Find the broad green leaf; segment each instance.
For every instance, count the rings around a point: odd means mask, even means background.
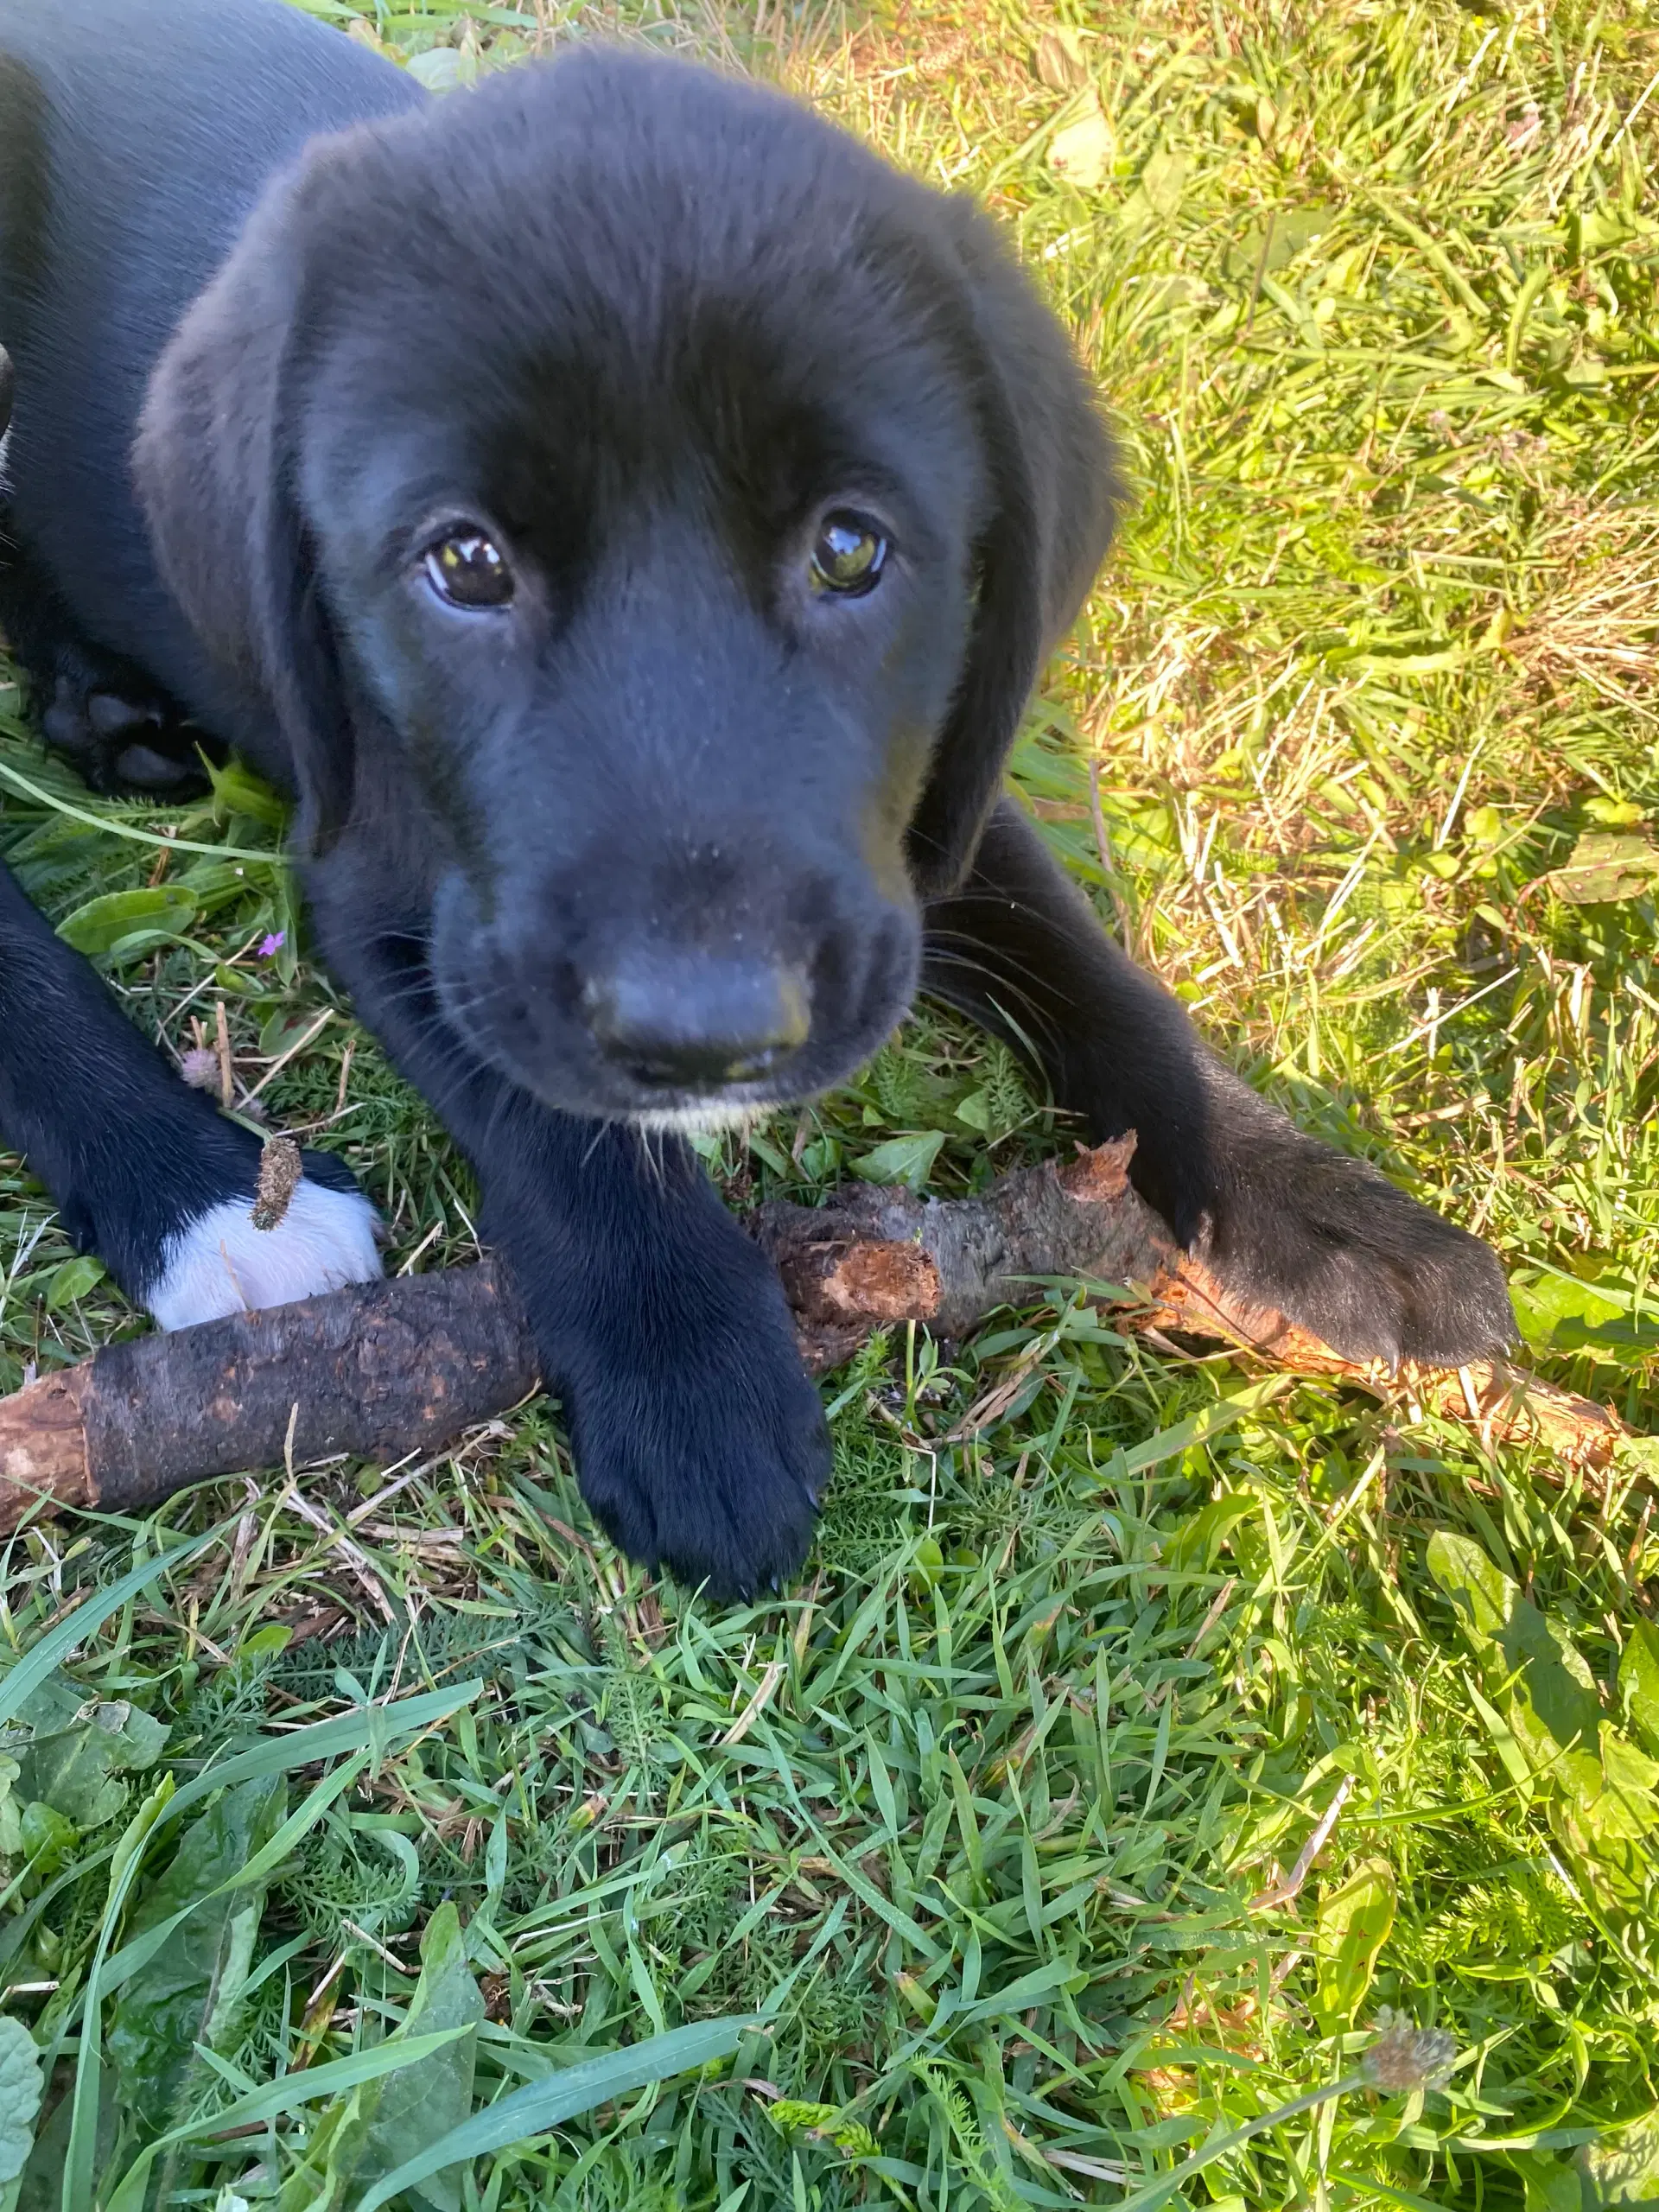
[[[34,2145],[18,2185],[16,2212],[63,2212],[64,2176],[73,2114],[73,2099],[60,2096],[42,2121],[38,2122]],[[119,2124],[119,2116],[108,2079],[105,2080],[94,2140],[94,2171],[107,2171]],[[8,2202],[3,2191],[0,2191],[0,2205]]]
[[[21,1802],[16,1796],[14,1788],[21,1770],[16,1760],[0,1754],[0,1859],[14,1859],[22,1850]]]
[[[153,1767],[166,1739],[166,1727],[124,1702],[98,1704],[76,1727],[37,1735],[17,1751],[18,1776],[16,1787],[19,1798],[47,1804],[85,1831],[117,1816],[126,1802],[127,1788],[120,1776]]]
[[[1278,213],[1270,227],[1253,228],[1229,249],[1224,261],[1224,273],[1230,279],[1253,283],[1259,274],[1274,276],[1303,251],[1333,226],[1338,211],[1329,204],[1319,203]]]
[[[109,1908],[86,1988],[74,2101],[74,2121],[66,2161],[76,2186],[89,2183],[93,2152],[91,2114],[102,2109],[99,2088],[103,2073],[99,2023],[103,1998],[141,1971],[197,1905],[188,1903],[134,1938],[111,1957],[106,1955],[108,1942],[119,1920],[124,1896],[144,1844],[162,1815],[205,1784],[202,1776],[174,1799],[169,1774],[130,1825],[111,1856]],[[301,1808],[227,1878],[225,1889],[248,1888],[265,1879],[332,1800],[362,1770],[369,1754],[360,1750],[316,1785]],[[281,1767],[268,1764],[257,1771],[268,1776],[304,1761],[294,1747],[310,1730],[283,1740],[287,1757]],[[234,1760],[205,1780],[207,1792],[226,1783],[245,1760]],[[154,2151],[188,2139],[188,2132],[175,2129],[150,2146]],[[148,2151],[132,2171],[148,2176]],[[316,2069],[306,2078],[315,2083],[326,2070]],[[142,2180],[134,2203],[143,2202]],[[410,1700],[411,1708],[430,1700]]]
[[[1583,810],[1586,815],[1600,825],[1611,827],[1627,827],[1642,824],[1646,819],[1645,809],[1637,802],[1616,800],[1596,794],[1585,801]]]
[[[320,1018],[315,1007],[297,1013],[284,1007],[272,1014],[261,1026],[258,1050],[262,1057],[273,1059],[304,1039],[317,1025]]]
[[[1488,1731],[1506,1773],[1516,1787],[1522,1803],[1531,1804],[1535,1788],[1534,1771],[1512,1728],[1471,1681],[1466,1686],[1471,1704]]]
[[[1599,1803],[1618,1808],[1618,1832],[1633,1836],[1649,1833],[1659,1822],[1659,1763],[1649,1758],[1604,1721],[1600,1731],[1599,1747],[1603,1786]]]
[[[1033,58],[1037,75],[1042,83],[1055,92],[1070,92],[1085,81],[1088,74],[1088,61],[1082,38],[1075,29],[1054,25],[1044,30],[1037,42]]]
[[[322,1777],[296,1811],[247,1859],[234,1867],[220,1888],[208,1894],[214,1899],[241,1889],[264,1884],[368,1764],[368,1754],[359,1751]],[[192,1901],[134,1936],[109,1960],[104,1972],[104,1987],[111,1993],[147,1965],[187,1916],[209,1900],[205,1897]]]
[[[278,1655],[286,1649],[292,1638],[293,1631],[288,1625],[278,1623],[270,1623],[253,1630],[239,1644],[236,1655],[238,1664],[245,1666],[251,1661]]]
[[[205,767],[211,782],[217,811],[226,817],[240,815],[262,822],[279,830],[285,829],[290,810],[288,802],[255,775],[244,763],[235,758],[222,766],[208,761]]]
[[[1319,1910],[1316,1939],[1318,1980],[1315,2008],[1322,2031],[1328,2034],[1350,2028],[1370,1988],[1378,1955],[1393,1926],[1397,1888],[1389,1863],[1378,1859],[1363,1863],[1339,1888],[1322,1897]]]
[[[19,1791],[27,1800],[46,1805],[81,1829],[93,1828],[118,1816],[125,1803],[128,1790],[112,1766],[108,1739],[99,1731],[91,1726],[37,1739],[24,1749],[20,1762]]]
[[[1631,1622],[1628,1640],[1620,1660],[1618,1680],[1620,1700],[1624,1716],[1649,1752],[1659,1758],[1659,1630],[1650,1622],[1639,1618]]]
[[[448,2168],[547,2133],[576,2115],[652,2082],[730,2056],[759,2020],[747,2016],[728,2018],[677,2029],[563,2069],[497,2101],[373,2186],[353,2212],[374,2212]],[[116,2204],[109,2212],[126,2212]]]
[[[1576,2159],[1586,2184],[1586,2195],[1590,2207],[1651,2207],[1659,2202],[1659,2111],[1658,2107],[1637,2122],[1626,2126],[1580,2150]]]
[[[1140,179],[1140,189],[1155,215],[1168,219],[1179,211],[1189,165],[1185,156],[1173,152],[1162,142],[1146,162]]]
[[[33,2145],[35,2126],[43,2091],[43,2077],[38,2050],[26,2025],[14,2018],[0,2018],[0,2185],[13,2182],[22,2171]]]
[[[944,1132],[931,1131],[891,1138],[849,1166],[853,1173],[862,1179],[878,1185],[902,1185],[917,1191],[925,1183],[944,1141]]]
[[[55,1270],[48,1287],[45,1301],[48,1311],[57,1312],[88,1294],[105,1278],[105,1270],[101,1262],[89,1255],[80,1255],[66,1262]]]
[[[1512,2162],[1521,2171],[1524,2187],[1524,2212],[1583,2212],[1583,2190],[1579,2172],[1548,2152],[1530,2151],[1510,2154]]]
[[[183,933],[195,920],[200,911],[196,897],[188,888],[179,885],[162,885],[149,888],[108,893],[92,899],[76,909],[59,925],[58,935],[76,950],[92,958],[108,954],[124,940],[141,932]]]
[[[147,2146],[125,2173],[101,2212],[142,2212],[149,2177],[156,2160],[176,2144],[259,2125],[316,2100],[327,2097],[422,2061],[464,2031],[404,2039],[399,2037],[321,2066],[284,2075],[213,2112],[183,2123]]]
[[[37,1875],[50,1875],[65,1863],[79,1840],[79,1831],[74,1823],[47,1804],[35,1801],[24,1803],[18,1821],[21,1850]]]
[[[1082,189],[1098,188],[1109,175],[1116,155],[1116,135],[1095,94],[1091,91],[1076,118],[1055,132],[1049,144],[1048,162],[1058,175]]]
[[[1596,1285],[1552,1271],[1511,1280],[1511,1295],[1522,1333],[1529,1344],[1541,1348],[1560,1341],[1569,1349],[1586,1340],[1601,1342],[1605,1332],[1612,1343],[1634,1335],[1639,1349],[1641,1332],[1632,1331],[1626,1321],[1627,1306],[1602,1294]],[[1609,1332],[1609,1324],[1626,1323],[1623,1331]]]
[[[1166,1566],[1178,1568],[1209,1568],[1214,1566],[1222,1548],[1237,1526],[1261,1512],[1261,1500],[1255,1492],[1249,1490],[1228,1492],[1210,1502],[1179,1526],[1162,1546],[1162,1560]]]
[[[1453,1604],[1465,1633],[1484,1669],[1490,1694],[1510,1688],[1511,1726],[1535,1767],[1547,1767],[1570,1747],[1594,1748],[1603,1713],[1592,1674],[1563,1627],[1542,1615],[1472,1540],[1443,1529],[1430,1539],[1427,1556],[1430,1572]]]
[[[982,1087],[973,1091],[961,1100],[955,1109],[955,1116],[957,1120],[985,1135],[989,1135],[993,1125],[994,1104],[991,1090],[988,1087]]]
[[[226,1887],[270,1839],[286,1811],[286,1783],[265,1778],[230,1789],[183,1832],[169,1866],[143,1893],[128,1929],[130,1941],[184,1912],[158,1949],[123,1983],[106,2043],[124,2104],[147,2134],[162,2131],[201,2069],[194,2046],[225,2049],[232,2040],[264,1903],[264,1884]]]
[[[1654,1794],[1659,1767],[1604,1723],[1598,1757],[1576,1751],[1560,1763],[1554,1801],[1550,1808],[1551,1826],[1571,1859],[1576,1873],[1610,1915],[1624,1917],[1643,1912],[1652,1869],[1654,1831],[1659,1828],[1659,1798]]]
[[[1594,1677],[1562,1623],[1541,1612],[1470,1539],[1441,1530],[1427,1548],[1429,1568],[1453,1603],[1493,1698],[1504,1704],[1504,1719],[1529,1769],[1548,1792],[1549,1823],[1580,1878],[1607,1914],[1621,1919],[1642,1910],[1649,1877],[1653,1834],[1659,1828],[1659,1765],[1619,1734],[1605,1719]]]
[[[167,1741],[168,1725],[125,1700],[99,1701],[91,1716],[94,1725],[113,1736],[123,1747],[126,1768],[132,1771],[144,1771],[157,1762]]]
[[[38,1736],[59,1732],[75,1724],[95,1701],[84,1688],[58,1670],[43,1678],[23,1697],[10,1718],[10,1727],[28,1729]]]
[[[1567,863],[1541,879],[1560,899],[1577,906],[1611,903],[1636,898],[1652,888],[1659,872],[1659,849],[1640,834],[1594,831],[1580,836]]]
[[[1506,1665],[1520,1671],[1511,1700],[1511,1719],[1538,1764],[1544,1764],[1554,1756],[1555,1748],[1573,1745],[1594,1754],[1603,1713],[1593,1675],[1562,1624],[1522,1599],[1517,1602],[1500,1645]]]
[[[1427,1563],[1433,1578],[1452,1599],[1467,1637],[1480,1651],[1495,1640],[1519,1593],[1517,1585],[1502,1573],[1474,1541],[1446,1530],[1440,1530],[1431,1538],[1427,1549]]]
[[[431,93],[443,93],[469,86],[477,79],[477,57],[455,48],[435,47],[411,57],[407,64],[408,71]]]
[[[467,2035],[420,2063],[359,2092],[368,2126],[353,2177],[359,2182],[374,2182],[414,2160],[467,2120],[471,2113],[477,2037]],[[446,1901],[433,1916],[421,1941],[422,1972],[402,2032],[413,2034],[476,2025],[486,2010],[469,1966],[456,1907]],[[457,2175],[439,2171],[410,2188],[439,2212],[460,2212],[461,2195]]]

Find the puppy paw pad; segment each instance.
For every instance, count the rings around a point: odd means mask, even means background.
[[[378,1218],[374,1207],[360,1192],[335,1191],[308,1179],[297,1185],[277,1227],[262,1230],[251,1221],[252,1198],[219,1204],[168,1241],[160,1279],[144,1301],[160,1327],[172,1330],[257,1308],[278,1306],[379,1277],[383,1272],[374,1232]]]

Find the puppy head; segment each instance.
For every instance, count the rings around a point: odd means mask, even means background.
[[[1115,493],[1106,441],[1063,336],[976,213],[912,183],[791,101],[688,67],[589,49],[314,147],[265,197],[229,264],[187,317],[154,378],[135,460],[165,574],[203,640],[269,696],[291,744],[306,841],[337,868],[368,840],[408,853],[447,1016],[478,1052],[551,1104],[587,1114],[708,1121],[809,1094],[844,1077],[893,1026],[914,988],[923,902],[966,871],[1032,684],[1086,589],[1109,537]]]

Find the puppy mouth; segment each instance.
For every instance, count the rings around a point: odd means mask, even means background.
[[[601,1077],[592,1086],[580,1083],[575,1096],[563,1094],[563,1087],[530,1082],[528,1085],[559,1110],[577,1110],[655,1133],[709,1136],[751,1126],[774,1112],[798,1105],[843,1080],[838,1058],[834,1069],[823,1071],[823,1078],[791,1083],[789,1068],[781,1066],[769,1081],[737,1082],[704,1087],[685,1085],[650,1088],[639,1084]],[[546,1096],[549,1088],[562,1095]]]
[[[531,994],[486,997],[447,988],[440,975],[439,995],[452,1024],[483,1062],[553,1111],[629,1125],[648,1132],[696,1136],[747,1127],[772,1113],[834,1087],[874,1048],[861,1038],[839,1052],[831,1048],[779,1055],[775,1064],[722,1083],[667,1082],[603,1064],[581,1025],[565,1020],[542,1021],[530,1018]]]
[[[630,1124],[649,1133],[676,1135],[691,1138],[718,1135],[731,1131],[744,1131],[784,1103],[781,1099],[738,1101],[717,1096],[673,1106],[636,1109],[624,1116]]]
[[[581,1031],[573,1030],[550,1050],[543,1039],[531,1051],[493,1022],[464,1024],[471,1048],[501,1074],[554,1111],[631,1126],[648,1133],[696,1137],[748,1128],[773,1112],[802,1104],[844,1082],[880,1042],[903,1011],[900,1006],[886,1021],[836,1046],[816,1039],[817,1049],[784,1055],[764,1076],[719,1084],[652,1084],[597,1061]]]

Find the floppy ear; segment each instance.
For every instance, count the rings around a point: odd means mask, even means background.
[[[912,877],[924,898],[957,888],[969,870],[1030,695],[1052,651],[1076,617],[1109,543],[1122,497],[1109,439],[1065,331],[978,209],[958,199],[944,208],[970,325],[977,409],[990,482],[990,511],[976,550],[977,596],[966,665],[909,833]]]
[[[349,815],[352,795],[351,734],[334,640],[319,592],[294,488],[290,372],[296,331],[303,327],[308,189],[327,158],[315,149],[264,195],[227,261],[186,314],[153,372],[133,450],[133,469],[162,575],[208,656],[268,707],[289,746],[300,801],[299,844],[313,855],[327,849]]]

